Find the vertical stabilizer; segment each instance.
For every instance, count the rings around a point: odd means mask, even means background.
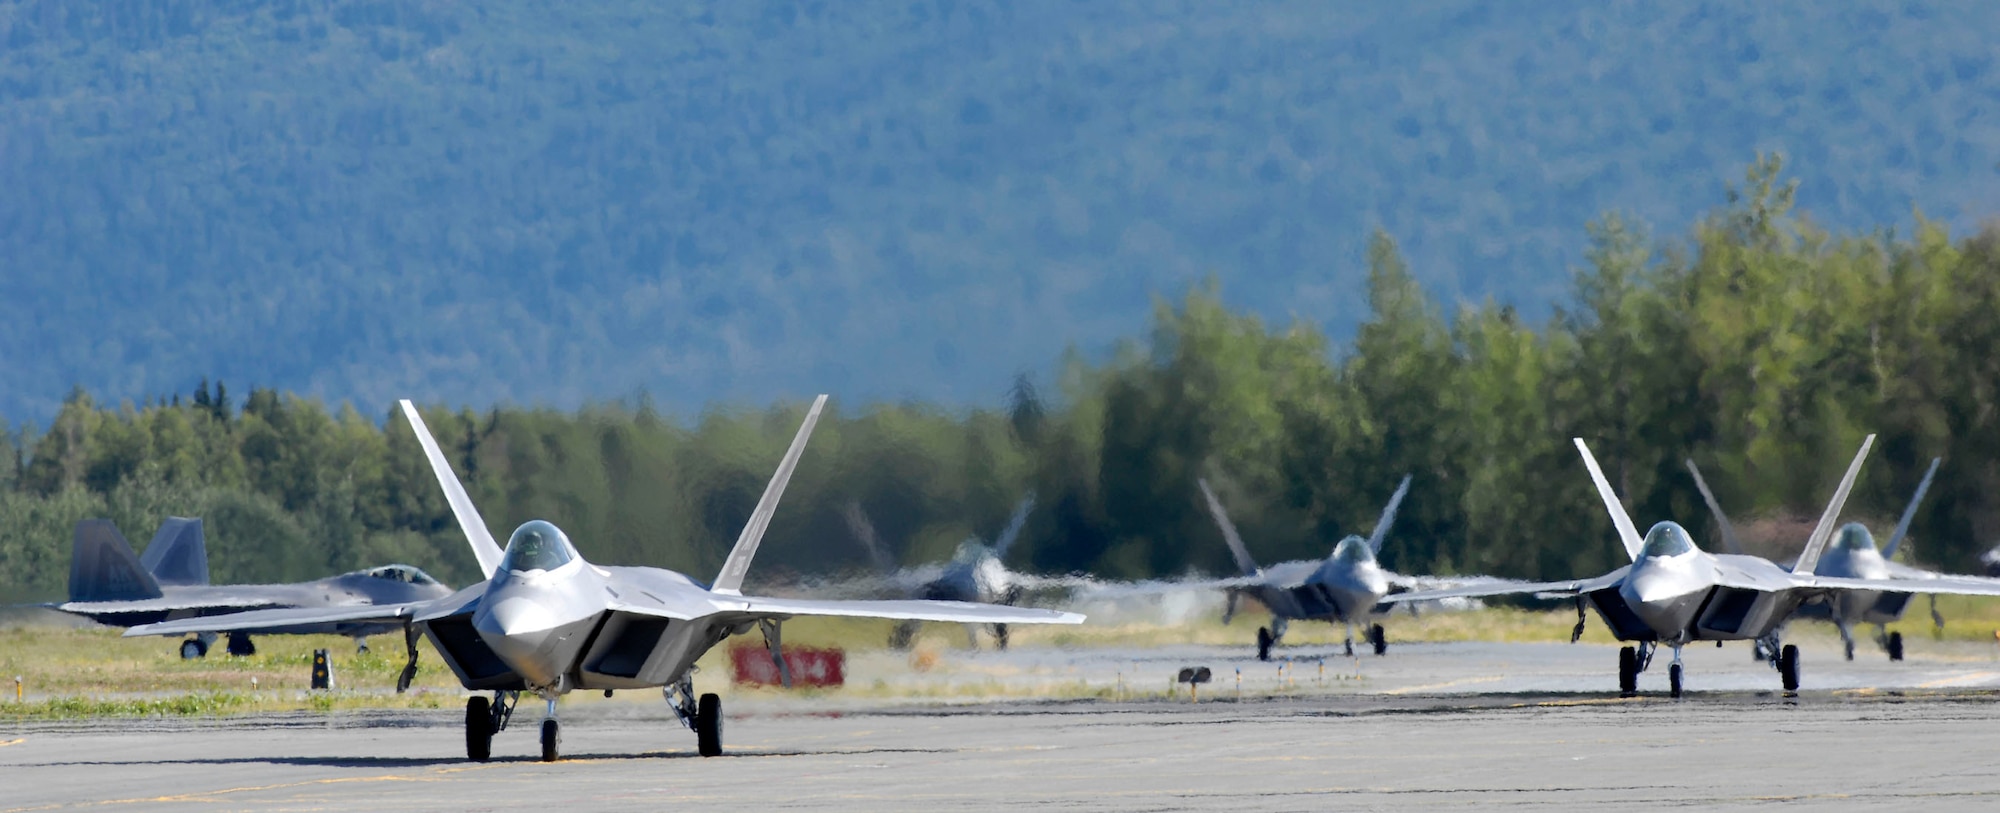
[[[153,539],[144,550],[140,563],[161,585],[206,585],[210,583],[210,571],[206,555],[203,524],[200,518],[169,517],[161,526]]]
[[[107,519],[87,519],[79,522],[75,531],[69,592],[71,602],[125,601],[160,598],[163,594],[156,580],[147,573],[113,522]]]
[[[1261,570],[1250,556],[1236,529],[1219,500],[1204,479],[1198,479],[1198,485],[1205,498],[1209,512],[1217,524],[1232,555],[1243,575],[1254,576],[1261,574]]]
[[[1730,522],[1706,483],[1694,461],[1690,458],[1685,461],[1686,465],[1694,479],[1700,493],[1718,524],[1725,552],[1731,554],[1742,554],[1743,550]]]
[[[1643,542],[1617,495],[1606,479],[1593,456],[1581,438],[1572,439],[1581,454],[1598,493],[1608,513],[1611,517],[1619,537],[1631,560],[1636,563],[1643,548]]]
[[[828,396],[821,394],[815,399],[793,441],[740,535],[711,588],[712,593],[740,594],[741,585],[792,474],[821,413]]]
[[[1919,505],[1922,501],[1930,486],[1941,462],[1941,458],[1934,458],[1910,501],[1895,527],[1890,539],[1881,552],[1884,559],[1893,558],[1899,546],[1905,537]]]
[[[1801,575],[1812,575],[1823,550],[1837,524],[1838,517],[1876,437],[1870,433],[1865,439],[1860,449],[1848,468],[1833,497],[1808,540],[1806,545],[1792,571]]]
[[[1368,540],[1371,553],[1379,555],[1388,530],[1393,523],[1398,509],[1408,490],[1412,480],[1412,475],[1406,474],[1384,509]]]
[[[448,502],[463,533],[467,538],[484,576],[492,578],[504,554],[495,542],[483,520],[411,401],[402,399],[400,406],[422,447],[436,479],[445,493]]]

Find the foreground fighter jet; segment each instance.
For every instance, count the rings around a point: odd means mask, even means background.
[[[948,562],[899,569],[894,566],[887,549],[858,503],[850,503],[843,513],[851,533],[861,542],[884,575],[878,578],[865,578],[828,586],[831,595],[868,592],[914,598],[1017,606],[1030,593],[1072,593],[1094,587],[1097,583],[1081,576],[1047,577],[1010,570],[1003,561],[1021,533],[1036,502],[1032,493],[1019,503],[1006,525],[990,547],[977,537],[965,539]],[[907,621],[893,629],[889,643],[892,648],[908,649],[921,622]],[[1005,650],[1009,642],[1009,630],[1005,623],[989,625],[998,649]],[[972,645],[977,647],[976,626],[966,627]]]
[[[818,397],[712,585],[704,585],[685,575],[659,568],[595,566],[585,561],[561,530],[545,520],[528,521],[513,533],[504,552],[493,541],[484,522],[410,401],[400,403],[488,580],[438,600],[372,607],[253,611],[232,616],[169,622],[129,630],[127,634],[214,632],[284,623],[393,622],[405,624],[410,656],[404,679],[414,673],[416,631],[428,637],[467,689],[494,693],[467,699],[466,748],[469,759],[488,760],[493,735],[508,725],[521,692],[532,692],[548,704],[541,728],[541,759],[552,762],[558,755],[557,699],[572,691],[659,688],[682,723],[696,733],[701,756],[721,754],[723,721],[719,696],[695,693],[691,672],[698,658],[728,637],[759,628],[786,685],[791,679],[781,653],[780,623],[795,616],[829,616],[971,623],[1082,623],[1082,616],[1070,613],[943,601],[837,601],[751,597],[740,594],[743,579],[826,400]]]
[[[1826,576],[1869,579],[1932,579],[1946,576],[1892,561],[1942,460],[1935,457],[1894,529],[1887,545],[1878,550],[1868,527],[1858,522],[1847,523],[1838,530],[1814,570]],[[1855,643],[1851,626],[1861,622],[1877,626],[1876,639],[1892,661],[1903,661],[1902,633],[1886,631],[1886,624],[1899,620],[1909,603],[1911,594],[1852,591],[1802,605],[1797,615],[1833,621],[1843,639],[1846,660],[1854,660]],[[1707,505],[1717,521],[1725,548],[1731,553],[1743,552],[1731,524],[1692,459],[1685,461]],[[1755,649],[1759,660],[1773,659],[1780,650],[1775,637],[1759,641]],[[1942,630],[1943,620],[1936,607],[1936,593],[1930,596],[1932,622]]]
[[[1258,629],[1257,647],[1259,660],[1269,660],[1272,648],[1281,642],[1290,620],[1320,620],[1343,623],[1346,628],[1346,653],[1352,656],[1355,623],[1368,622],[1364,636],[1376,655],[1385,654],[1387,645],[1384,627],[1367,619],[1393,590],[1432,589],[1468,583],[1501,584],[1499,580],[1479,578],[1445,579],[1406,576],[1383,570],[1376,558],[1412,479],[1406,475],[1390,498],[1368,539],[1352,534],[1337,542],[1328,559],[1292,561],[1262,569],[1254,562],[1221,503],[1205,480],[1197,480],[1208,507],[1243,576],[1207,583],[1187,583],[1191,586],[1219,587],[1227,591],[1224,622],[1229,623],[1242,596],[1254,598],[1274,614],[1270,626]]]
[[[1671,696],[1683,695],[1681,648],[1694,641],[1753,640],[1771,635],[1804,601],[1870,592],[2000,595],[2000,581],[1960,578],[1906,580],[1816,576],[1816,566],[1875,436],[1869,435],[1852,462],[1796,564],[1789,570],[1761,557],[1733,554],[1709,554],[1696,547],[1683,527],[1672,521],[1657,522],[1642,539],[1582,439],[1574,440],[1632,564],[1593,579],[1503,586],[1477,586],[1388,596],[1388,602],[1525,593],[1576,595],[1580,617],[1572,641],[1582,633],[1582,602],[1588,599],[1618,640],[1635,643],[1620,649],[1619,678],[1621,694],[1635,694],[1637,676],[1649,666],[1656,645],[1665,644],[1675,651],[1669,674]],[[1795,692],[1799,684],[1800,657],[1795,645],[1785,644],[1777,661],[1785,692]]]
[[[68,601],[53,608],[112,626],[129,626],[257,609],[401,603],[444,597],[452,592],[418,569],[405,565],[390,565],[309,582],[250,585],[211,585],[201,519],[173,517],[164,522],[141,558],[136,555],[110,519],[87,519],[78,523],[75,534]],[[230,655],[254,655],[253,634],[340,634],[355,638],[360,649],[365,652],[367,636],[401,629],[402,624],[326,623],[242,628],[230,631],[226,648]],[[204,657],[214,636],[206,635],[181,642],[182,658]]]

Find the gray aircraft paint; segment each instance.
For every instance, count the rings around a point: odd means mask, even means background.
[[[697,658],[728,637],[759,628],[783,675],[779,623],[798,615],[976,623],[1082,623],[1082,616],[1072,613],[945,601],[842,601],[741,596],[741,582],[826,399],[817,398],[722,569],[715,587],[704,586],[681,573],[658,568],[597,566],[586,561],[558,528],[539,519],[522,525],[510,538],[506,552],[499,548],[410,401],[400,404],[488,580],[441,599],[373,607],[263,610],[133,628],[126,635],[215,632],[292,623],[404,623],[428,637],[466,689],[495,690],[494,727],[503,728],[518,692],[530,692],[546,700],[545,744],[553,731],[557,698],[571,691],[663,688],[672,709],[691,730],[703,725],[690,674]],[[507,564],[523,556],[529,541],[555,548],[561,561],[516,570]],[[468,704],[468,752],[473,735],[476,698]]]
[[[1759,639],[1771,633],[1806,600],[1855,592],[1929,593],[2000,596],[2000,581],[1968,578],[1912,580],[1836,577],[1815,573],[1841,509],[1875,438],[1871,434],[1863,443],[1808,540],[1798,563],[1790,570],[1761,557],[1733,554],[1710,554],[1696,547],[1683,527],[1671,521],[1658,522],[1642,539],[1582,439],[1573,439],[1632,563],[1594,579],[1495,586],[1477,586],[1399,594],[1384,599],[1392,602],[1515,594],[1552,594],[1580,596],[1591,603],[1617,639],[1639,643],[1642,672],[1654,643],[1674,647],[1677,666],[1680,648],[1693,641]]]
[[[396,604],[448,596],[452,591],[416,568],[404,565],[389,565],[306,582],[272,584],[210,585],[201,520],[175,517],[165,522],[142,558],[136,556],[111,520],[90,519],[79,522],[75,531],[69,600],[54,608],[112,626],[131,626],[255,609]],[[336,622],[236,629],[240,634],[337,634],[360,638],[401,628],[399,624]]]

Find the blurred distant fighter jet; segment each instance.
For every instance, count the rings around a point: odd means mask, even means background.
[[[130,626],[255,609],[397,603],[446,596],[452,591],[416,568],[405,565],[390,565],[307,582],[251,585],[211,585],[201,519],[173,517],[164,522],[142,558],[136,555],[110,519],[87,519],[78,523],[75,534],[68,601],[53,608],[114,626]],[[252,634],[335,634],[351,636],[365,652],[366,636],[400,630],[401,624],[324,623],[245,628],[230,631],[227,648],[232,656],[255,653]],[[214,635],[183,640],[180,652],[185,659],[205,656]]]

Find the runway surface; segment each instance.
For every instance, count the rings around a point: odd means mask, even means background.
[[[1184,647],[1160,653],[1026,651],[957,656],[919,679],[1069,680],[1130,674],[1129,699],[936,704],[831,693],[814,699],[741,691],[730,699],[725,756],[706,760],[654,695],[564,703],[564,761],[532,762],[540,703],[524,701],[513,727],[496,738],[492,763],[463,762],[462,715],[456,711],[270,715],[212,720],[140,720],[21,724],[0,731],[0,811],[104,808],[301,810],[753,808],[776,809],[959,810],[1021,805],[1089,810],[1227,809],[1232,810],[1493,808],[1620,809],[1645,806],[1747,807],[1802,800],[1816,809],[1991,809],[2000,804],[2000,708],[1988,686],[2000,680],[2000,653],[1978,645],[1937,646],[1897,665],[1870,652],[1849,666],[1836,650],[1808,649],[1807,691],[1797,698],[1780,697],[1770,668],[1751,662],[1742,646],[1688,651],[1691,697],[1618,699],[1607,691],[1616,650],[1601,645],[1413,644],[1346,663],[1362,676],[1318,678],[1317,667],[1234,697],[1235,649]],[[1166,669],[1205,660],[1217,677],[1200,703],[1166,698]],[[1641,687],[1664,682],[1664,654]]]

